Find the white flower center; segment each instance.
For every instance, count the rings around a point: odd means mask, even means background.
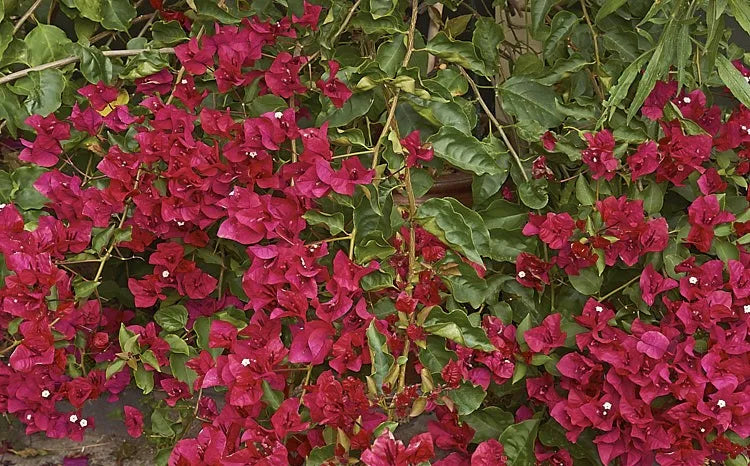
[[[603,405],[604,410],[610,410],[612,408],[612,404],[609,402],[605,402]]]
[[[744,304],[744,313],[746,314],[750,314],[750,304],[746,304],[745,306]]]
[[[700,431],[701,433],[705,433],[706,429],[702,427],[701,426]]]
[[[283,113],[278,111],[274,113],[274,117],[277,119],[281,119],[283,117]]]
[[[744,132],[745,131],[749,128],[745,125],[742,125],[741,128]]]
[[[604,310],[602,306],[596,306],[595,309],[596,312],[599,313],[603,312],[603,310]]]
[[[166,270],[162,272],[162,277],[164,278],[168,278],[170,274],[169,271]]]
[[[5,208],[6,206],[6,204],[2,203],[0,203],[0,209]]]
[[[27,414],[26,417],[26,419],[30,421],[32,418],[32,414]]]
[[[689,283],[694,285],[698,283],[698,279],[695,277],[690,277],[689,279]]]
[[[257,152],[253,151],[252,151],[248,153],[248,156],[251,158],[255,158],[257,156]]]
[[[249,358],[244,358],[241,362],[241,364],[245,367],[249,366],[251,362]]]
[[[690,104],[691,102],[691,98],[686,96],[686,97],[683,98],[683,102],[686,104]]]
[[[182,83],[183,85],[188,83],[189,82],[185,79],[182,79],[181,81],[181,85]]]
[[[44,398],[49,398],[51,394],[50,391],[45,389],[41,392],[41,396]]]
[[[77,415],[73,414],[69,417],[69,421],[72,423],[74,423],[78,421],[78,419]]]
[[[592,161],[595,162],[597,162],[597,157],[592,157]]]
[[[726,407],[726,403],[725,400],[721,399],[720,398],[717,402],[717,406],[720,408],[722,408]]]
[[[519,271],[517,275],[520,278],[524,278],[526,276],[526,272],[524,271]]]
[[[181,221],[179,221],[178,220],[177,225],[181,227],[182,226],[184,226],[185,222]]]
[[[88,423],[86,419],[81,419],[79,423],[79,425],[83,428],[85,428],[86,427]]]

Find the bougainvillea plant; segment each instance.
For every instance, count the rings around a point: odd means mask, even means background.
[[[149,438],[157,448],[156,463],[174,465],[558,465],[747,465],[750,430],[750,216],[747,191],[750,168],[750,67],[741,47],[750,29],[750,5],[740,0],[568,0],[425,2],[400,0],[308,1],[21,0],[0,2],[0,112],[5,170],[0,172],[0,411],[34,433],[80,441],[96,422],[85,406],[100,396],[114,402],[127,389],[143,392],[143,403],[119,411],[129,435]],[[444,195],[459,180],[466,192]]]

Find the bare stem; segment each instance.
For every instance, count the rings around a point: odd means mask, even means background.
[[[29,18],[42,2],[42,0],[38,0],[31,5],[31,6],[24,14],[15,25],[13,31],[13,36],[21,28],[28,18]]]

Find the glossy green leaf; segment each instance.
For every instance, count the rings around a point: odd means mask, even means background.
[[[483,409],[475,411],[469,415],[461,416],[463,421],[468,423],[475,431],[472,442],[479,443],[491,439],[497,439],[508,426],[514,424],[514,418],[513,414],[494,406],[490,406]]]
[[[509,426],[502,433],[499,438],[500,443],[504,446],[505,454],[508,459],[507,465],[512,466],[527,466],[535,463],[534,446],[540,421],[537,419],[530,419],[525,421]]]
[[[59,59],[70,56],[71,46],[72,42],[67,37],[64,31],[55,26],[40,23],[26,35],[24,40],[27,52],[26,59],[30,66],[34,66],[44,64]]]
[[[375,382],[377,390],[382,394],[382,387],[385,380],[392,369],[395,361],[394,357],[389,353],[386,337],[377,330],[375,326],[375,320],[371,321],[366,333],[372,363],[372,377]]]
[[[572,32],[574,27],[579,22],[579,17],[571,12],[567,11],[560,11],[554,16],[551,24],[550,33],[543,45],[544,55],[548,62],[552,62],[554,57],[558,56],[556,50],[565,44],[566,40]]]
[[[728,59],[722,55],[716,57],[716,64],[720,78],[738,100],[745,106],[750,106],[750,84]]]
[[[430,313],[423,326],[428,333],[446,338],[467,347],[484,351],[494,351],[495,347],[492,345],[483,329],[472,325],[466,313],[460,310],[455,310],[448,313],[443,312],[440,308],[434,308]]]
[[[139,364],[137,368],[133,373],[137,387],[141,389],[144,395],[149,394],[153,390],[154,386],[154,371],[147,371],[144,366]]]
[[[154,320],[165,330],[169,332],[175,332],[184,329],[187,323],[188,317],[187,309],[181,305],[172,305],[170,306],[162,307],[155,313]]]
[[[449,350],[447,350],[445,345],[446,341],[445,339],[437,336],[428,336],[427,339],[425,348],[421,349],[419,355],[420,362],[426,366],[432,373],[439,373],[442,369],[451,359],[455,359],[456,357],[455,353]]]
[[[88,297],[97,289],[101,282],[95,281],[90,281],[82,280],[74,283],[74,291],[76,300],[84,299]]]
[[[627,0],[605,0],[601,7],[597,13],[595,20],[597,23],[614,12],[627,3]]]
[[[432,198],[421,205],[418,210],[418,220],[426,230],[436,235],[443,241],[460,252],[473,262],[483,264],[481,256],[489,254],[489,233],[481,217],[477,213],[451,198]]]
[[[594,296],[598,294],[602,284],[603,278],[597,271],[595,267],[590,267],[581,269],[579,275],[569,275],[569,279],[571,284],[577,291],[586,296]]]
[[[500,174],[508,169],[503,169],[497,160],[502,155],[494,151],[493,147],[480,141],[473,136],[467,135],[454,128],[444,126],[438,133],[429,138],[429,142],[432,143],[436,156],[456,167],[478,175],[487,174]]]
[[[428,42],[425,48],[426,51],[438,57],[447,62],[453,63],[484,75],[489,72],[485,67],[484,61],[478,56],[477,51],[473,44],[465,41],[453,40],[444,33],[440,32]]]
[[[545,25],[545,17],[549,12],[553,5],[557,4],[557,0],[531,0],[530,3],[531,25],[531,33],[536,39],[540,30]]]
[[[535,122],[546,128],[557,127],[563,120],[563,116],[557,108],[555,92],[550,88],[532,80],[527,77],[513,76],[504,82],[500,87],[502,97],[503,109],[517,118],[521,122]]]
[[[13,197],[15,204],[23,210],[41,209],[49,200],[39,192],[34,186],[34,184],[41,174],[48,170],[38,166],[24,166],[15,170],[11,175],[12,180],[18,188]]]
[[[401,68],[406,52],[405,35],[401,34],[397,34],[389,40],[384,42],[378,48],[375,60],[382,71],[386,73],[390,77],[394,77]]]
[[[528,209],[518,204],[512,203],[503,199],[496,199],[485,208],[479,212],[485,223],[486,227],[490,230],[496,229],[510,231],[521,230],[528,220]]]
[[[377,20],[378,19],[391,15],[394,11],[398,3],[398,0],[369,0],[370,12],[373,18]]]
[[[479,277],[475,269],[461,260],[454,262],[457,273],[448,275],[443,279],[447,282],[453,297],[458,303],[468,303],[474,308],[479,308],[486,298],[489,290],[486,279]]]
[[[478,18],[475,24],[472,40],[480,59],[482,59],[487,70],[494,70],[497,66],[499,52],[498,48],[504,38],[503,26],[497,23],[492,19],[483,16]]]
[[[332,235],[337,235],[340,233],[344,232],[344,218],[343,213],[339,212],[332,214],[312,210],[308,210],[302,217],[310,224],[317,225],[325,225],[329,230]]]
[[[172,45],[177,44],[187,39],[186,33],[179,22],[175,21],[158,21],[153,23],[151,27],[152,38],[156,41],[163,45]]]
[[[520,185],[518,190],[519,196],[523,204],[533,209],[540,209],[546,206],[549,200],[549,196],[547,192],[547,180],[543,179],[533,179]]]
[[[101,0],[102,5],[101,12],[102,19],[101,23],[104,28],[112,30],[127,31],[131,22],[135,17],[137,12],[130,0]]]
[[[283,392],[278,391],[271,388],[270,384],[266,380],[262,380],[262,388],[263,392],[262,401],[266,403],[270,408],[276,411],[284,400],[284,396]]]
[[[746,33],[750,34],[750,4],[745,0],[729,0],[729,7],[733,15],[742,28],[744,29]]]
[[[103,55],[101,51],[93,47],[86,47],[79,45],[75,50],[80,59],[80,69],[81,73],[88,82],[95,84],[102,80],[106,84],[110,84],[114,78],[114,73],[112,61],[107,57]]]
[[[448,392],[448,395],[455,404],[459,415],[467,415],[476,411],[481,405],[487,394],[481,386],[476,386],[468,382],[463,382],[458,388]]]

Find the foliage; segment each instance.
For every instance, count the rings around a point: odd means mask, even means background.
[[[104,395],[113,400],[130,385],[148,395],[143,407],[126,406],[122,415],[130,436],[148,435],[158,447],[157,464],[459,464],[747,464],[747,438],[750,433],[750,272],[748,186],[750,167],[750,70],[736,36],[750,31],[750,6],[739,0],[590,0],[510,2],[320,1],[5,0],[0,6],[0,98],[5,168],[0,173],[0,412],[13,415],[32,433],[81,440],[95,422],[81,413],[86,402]],[[464,177],[472,181],[467,199],[435,195],[443,182]],[[519,39],[517,23],[520,13],[529,27]],[[404,438],[411,423],[427,431]]]

